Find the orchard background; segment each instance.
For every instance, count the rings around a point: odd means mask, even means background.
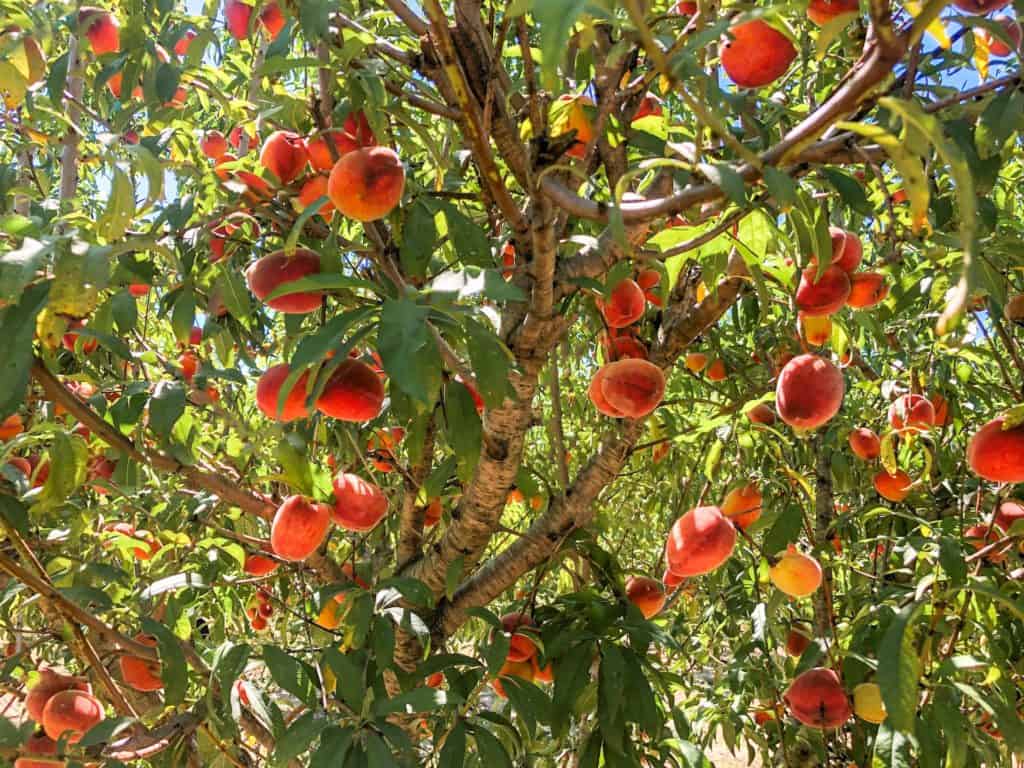
[[[1020,28],[1004,0],[839,0],[766,4],[637,0],[279,0],[263,4],[126,0],[104,7],[0,2],[0,417],[2,428],[0,584],[0,758],[16,766],[706,766],[709,746],[772,766],[1009,766],[1023,754],[1024,509],[1012,496],[1024,477],[1024,382]]]

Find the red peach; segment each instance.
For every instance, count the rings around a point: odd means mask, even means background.
[[[852,713],[848,697],[842,687],[838,677],[833,670],[819,667],[808,670],[795,679],[784,694],[783,699],[793,717],[803,724],[813,728],[823,729],[839,727],[849,719]]]
[[[859,272],[850,276],[850,292],[846,302],[849,307],[856,309],[864,309],[876,306],[886,299],[889,293],[889,286],[883,274],[875,272]]]
[[[745,530],[759,519],[762,513],[762,495],[756,483],[750,483],[733,489],[727,493],[720,507],[721,513],[740,529]]]
[[[304,140],[297,133],[280,130],[271,134],[264,142],[260,152],[260,162],[262,166],[274,174],[281,184],[288,184],[298,177],[307,163],[308,157]]]
[[[349,358],[341,363],[328,380],[316,404],[317,410],[330,417],[344,421],[363,422],[373,419],[380,413],[385,395],[383,383],[371,367],[360,361]]]
[[[859,11],[859,0],[811,0],[807,12],[808,18],[820,27],[840,15],[850,13],[855,13]]]
[[[635,605],[646,619],[650,619],[659,613],[665,605],[666,599],[665,589],[662,583],[649,577],[641,577],[631,576],[626,580],[625,591],[627,599]]]
[[[848,440],[851,450],[857,457],[863,460],[869,461],[879,457],[881,449],[880,440],[877,434],[872,430],[868,428],[860,427],[851,431]]]
[[[621,328],[631,325],[643,316],[645,305],[645,296],[643,291],[637,283],[630,279],[624,279],[615,286],[606,302],[601,302],[600,306],[606,322],[611,328]]]
[[[818,265],[812,264],[803,270],[796,294],[796,307],[806,316],[825,316],[833,314],[843,307],[850,295],[851,289],[851,279],[839,266],[831,265],[818,276]]]
[[[692,509],[674,522],[666,544],[666,560],[669,571],[678,576],[689,577],[708,573],[720,567],[732,554],[736,538],[736,529],[722,514],[718,507],[705,506]]]
[[[212,130],[205,133],[200,141],[199,146],[202,153],[209,158],[215,161],[221,160],[227,152],[228,146],[227,141],[224,136],[220,131]]]
[[[1000,417],[990,421],[972,436],[968,446],[967,459],[972,471],[980,477],[994,482],[1009,483],[1017,483],[1024,482],[1024,425],[1018,425],[1008,429],[1004,429],[1004,419]]]
[[[382,490],[376,485],[354,474],[348,473],[339,473],[333,480],[335,503],[332,515],[335,523],[346,530],[361,532],[369,531],[378,525],[388,512],[388,500]]]
[[[99,55],[118,52],[120,48],[119,32],[120,23],[116,17],[108,11],[94,7],[84,7],[79,10],[78,17],[79,29],[85,33],[94,54]]]
[[[347,153],[333,166],[328,183],[328,192],[335,207],[345,216],[363,222],[374,221],[385,217],[397,206],[401,199],[405,182],[405,172],[398,155],[392,149],[384,147],[367,147]]]
[[[290,257],[283,250],[263,257],[252,263],[246,271],[246,279],[249,288],[258,299],[263,300],[276,290],[288,284],[321,272],[320,256],[316,252],[306,249],[298,248]],[[265,302],[271,308],[289,314],[307,314],[320,308],[322,301],[323,291],[313,290],[286,294]]]
[[[135,656],[125,655],[118,659],[122,678],[127,685],[135,690],[142,692],[150,692],[163,689],[164,685],[161,676],[161,666],[159,662],[151,661]],[[157,642],[155,637],[145,634],[137,634],[134,640],[149,647],[157,647]]]
[[[665,393],[665,379],[663,371],[657,366],[645,360],[628,358],[608,364],[600,382],[601,393],[606,403],[627,418],[642,418],[652,412],[660,403]]]
[[[296,562],[304,560],[314,553],[325,540],[331,524],[331,510],[328,505],[316,503],[300,495],[293,495],[284,500],[277,510],[272,523],[271,536],[271,546],[275,554],[285,560]]]
[[[278,414],[278,404],[281,388],[290,373],[289,364],[283,363],[271,367],[262,374],[257,384],[256,393],[256,402],[262,413],[268,418],[287,422],[309,417],[310,411],[306,404],[309,376],[308,372],[302,374],[291,388]]]
[[[789,38],[762,20],[754,20],[730,27],[729,36],[723,39],[720,49],[720,57],[723,68],[732,81],[742,88],[758,88],[773,82],[784,75],[798,53]]]
[[[776,392],[776,407],[780,418],[792,427],[804,430],[816,429],[833,418],[841,406],[845,389],[842,373],[829,361],[811,354],[805,354],[792,358],[785,366],[779,376]]]
[[[909,496],[912,479],[903,471],[897,470],[895,474],[891,475],[884,469],[875,475],[873,482],[875,488],[879,495],[892,502],[901,502]]]
[[[931,402],[923,396],[918,394],[906,394],[896,399],[890,406],[888,413],[888,419],[893,430],[899,433],[912,432],[925,432],[930,430],[933,425],[935,417],[934,408]]]
[[[257,553],[248,553],[245,557],[243,568],[243,573],[256,577],[261,577],[269,575],[273,573],[278,569],[279,565],[278,561],[266,555]]]
[[[1013,524],[1019,520],[1024,520],[1024,502],[1017,499],[1010,498],[1001,503],[994,519],[994,525],[998,527],[1004,531],[1008,531]]]
[[[78,690],[66,690],[56,694],[49,699],[43,711],[43,726],[47,736],[57,741],[63,736],[71,744],[77,743],[85,733],[105,718],[101,702],[89,693]]]

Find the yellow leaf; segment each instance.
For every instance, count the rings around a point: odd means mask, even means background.
[[[984,35],[980,34],[978,30],[974,31],[975,44],[973,58],[975,66],[981,80],[987,79],[988,73],[990,54],[988,43]]]
[[[949,49],[951,45],[951,40],[946,32],[945,27],[941,19],[937,18],[927,27],[927,31],[943,49]],[[908,12],[915,18],[921,13],[921,5],[913,0],[906,0],[905,5]]]

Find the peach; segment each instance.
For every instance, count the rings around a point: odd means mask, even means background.
[[[832,258],[830,264],[838,267],[848,273],[852,273],[859,265],[862,259],[863,250],[861,241],[857,236],[838,227],[829,227],[832,246]]]
[[[429,687],[437,689],[442,687],[445,678],[443,672],[435,672],[427,677],[425,684]]]
[[[662,117],[664,112],[662,100],[653,94],[648,93],[641,102],[639,107],[633,118],[634,122],[649,116]]]
[[[673,589],[681,584],[685,581],[685,577],[680,575],[674,574],[670,569],[666,568],[663,575],[662,582],[665,585],[666,589]]]
[[[835,416],[841,406],[845,390],[842,373],[830,362],[813,354],[804,354],[793,358],[786,364],[779,375],[776,391],[776,408],[779,416],[786,424],[801,430],[815,429],[825,424]]]
[[[783,699],[793,717],[803,724],[813,728],[823,729],[839,727],[849,719],[852,713],[849,700],[834,670],[819,667],[808,670],[795,678],[784,694]]]
[[[636,279],[636,282],[642,290],[645,298],[648,302],[657,307],[661,307],[663,302],[659,292],[655,290],[660,283],[661,279],[661,275],[656,269],[646,269],[639,272]]]
[[[646,360],[648,357],[648,351],[646,346],[640,341],[634,337],[630,336],[618,336],[610,340],[607,347],[608,356],[613,360],[625,358],[630,358]]]
[[[646,619],[650,619],[661,611],[666,601],[665,589],[662,583],[653,578],[632,576],[627,579],[625,586],[625,592],[627,599],[635,605]]]
[[[77,343],[80,335],[79,329],[85,328],[85,324],[80,320],[72,320],[68,322],[68,331],[63,334],[62,339],[62,344],[65,349],[73,353],[76,351]],[[81,346],[81,352],[87,355],[94,353],[98,346],[98,340],[94,338],[83,338]]]
[[[316,503],[300,495],[294,495],[285,499],[276,511],[272,524],[270,543],[274,554],[288,561],[296,562],[304,560],[314,553],[325,540],[331,524],[331,508],[325,504]]]
[[[118,52],[120,48],[120,41],[119,36],[120,24],[117,18],[110,12],[96,7],[84,7],[79,10],[78,21],[80,31],[84,31],[94,54],[99,55]]]
[[[143,283],[130,283],[127,287],[128,293],[135,298],[141,298],[147,296],[152,287],[150,285]]]
[[[179,39],[175,43],[173,47],[174,53],[179,56],[183,57],[187,55],[191,42],[199,35],[195,31],[190,29],[185,31]]]
[[[310,177],[303,184],[296,199],[299,205],[297,207],[301,212],[321,198],[327,197],[328,180],[326,175],[319,174]],[[328,198],[326,202],[321,204],[317,211],[326,221],[330,222],[334,214],[334,207]]]
[[[40,730],[30,736],[24,744],[21,751],[24,756],[17,758],[14,762],[14,768],[64,768],[67,761],[56,759],[57,749],[57,743]]]
[[[506,242],[502,248],[501,253],[502,267],[502,277],[506,280],[510,280],[514,274],[514,269],[516,265],[516,251],[514,245],[510,242]]]
[[[788,37],[760,19],[735,25],[729,29],[729,35],[723,39],[720,48],[721,63],[728,77],[740,87],[759,88],[777,80],[788,70],[796,55],[796,49]]]
[[[207,157],[215,161],[221,160],[227,152],[228,147],[227,140],[220,131],[213,130],[205,132],[199,143],[200,151]]]
[[[161,676],[161,666],[160,662],[150,661],[137,656],[125,655],[118,659],[122,678],[127,685],[135,690],[142,692],[150,692],[163,689],[164,685]],[[134,639],[138,642],[149,647],[157,647],[157,642],[155,637],[145,634],[137,634]]]
[[[698,373],[704,370],[709,360],[705,354],[697,352],[686,354],[685,363],[687,369],[694,373]]]
[[[308,156],[303,138],[294,132],[280,130],[272,133],[264,142],[260,152],[260,162],[262,166],[274,174],[281,184],[288,184],[298,177],[308,161]]]
[[[104,710],[99,700],[89,693],[78,690],[66,690],[51,696],[43,711],[42,723],[47,736],[55,740],[65,737],[69,743],[77,743],[85,733],[104,719]]]
[[[335,503],[332,515],[335,523],[346,530],[364,532],[371,530],[384,518],[388,510],[388,499],[378,486],[352,473],[339,473],[333,480]]]
[[[809,316],[801,312],[799,318],[802,335],[806,342],[813,346],[821,346],[827,343],[831,339],[832,325],[831,319],[827,316]]]
[[[1024,425],[1018,425],[1008,429],[1004,428],[1004,418],[1000,417],[990,421],[972,436],[968,446],[967,459],[972,471],[980,477],[994,482],[1009,483],[1017,483],[1024,482]]]
[[[933,425],[935,417],[934,407],[928,399],[918,394],[907,394],[897,398],[890,406],[888,413],[888,419],[893,430],[899,433],[929,431]]]
[[[878,494],[887,500],[898,503],[906,499],[910,492],[912,480],[905,472],[898,470],[895,474],[891,475],[884,469],[875,475],[873,483]]]
[[[935,427],[942,427],[947,423],[949,412],[949,404],[946,398],[940,393],[934,393],[930,398],[935,414],[933,422]]]
[[[262,413],[268,418],[285,422],[306,418],[310,415],[310,410],[306,405],[306,401],[309,378],[308,372],[302,374],[289,392],[279,411],[278,406],[281,388],[291,372],[288,364],[282,363],[265,370],[258,381],[256,391],[256,402]]]
[[[361,361],[349,358],[343,361],[329,378],[316,404],[317,410],[330,417],[348,422],[363,422],[373,419],[380,413],[385,395],[383,383],[371,367]]]
[[[182,378],[187,382],[191,382],[198,370],[199,366],[199,360],[195,354],[191,351],[185,351],[179,357],[178,361]]]
[[[1019,520],[1024,520],[1024,502],[1013,498],[1009,498],[1002,502],[999,507],[994,519],[994,525],[1007,532],[1013,524]]]
[[[524,628],[534,628],[535,624],[530,616],[521,612],[516,613],[508,613],[501,617],[502,631],[510,635],[510,646],[506,657],[508,662],[517,663],[527,662],[536,655],[538,649],[528,632],[520,631]]]
[[[1022,36],[1021,28],[1015,18],[1007,15],[1001,15],[992,19],[1003,27],[1013,44],[1012,48],[1001,39],[994,35],[986,29],[975,30],[976,34],[985,42],[991,55],[997,57],[1005,57],[1016,51],[1020,51]]]
[[[624,279],[613,288],[607,301],[599,302],[606,323],[613,328],[623,328],[636,322],[643,316],[645,305],[645,295],[638,283],[630,279]]]
[[[728,376],[727,370],[724,361],[717,357],[708,367],[706,371],[706,374],[709,381],[716,382],[724,381]]]
[[[838,266],[830,265],[818,277],[818,265],[812,264],[803,270],[796,294],[796,307],[806,316],[825,316],[833,314],[843,307],[850,295],[851,289],[851,278]]]
[[[262,301],[274,291],[285,285],[321,272],[320,255],[308,249],[298,248],[290,257],[282,250],[263,257],[252,263],[246,271],[246,279],[249,288],[256,297]],[[271,308],[289,314],[304,314],[312,312],[321,307],[323,291],[314,290],[286,294],[265,302]]]
[[[385,217],[400,203],[405,183],[405,172],[399,157],[394,150],[384,147],[368,147],[349,152],[339,159],[331,171],[328,183],[328,192],[336,209],[349,218],[364,222],[374,221]]]
[[[604,401],[613,409],[625,417],[635,419],[645,417],[656,409],[664,396],[665,386],[664,372],[657,366],[646,360],[631,358],[627,358],[605,365],[599,385]]]
[[[517,662],[510,660],[506,660],[499,671],[498,675],[495,679],[491,681],[491,685],[497,695],[502,698],[508,698],[501,681],[501,678],[513,676],[532,682],[534,678],[533,667],[530,660]]]
[[[307,148],[311,165],[318,171],[330,171],[337,160],[331,154],[328,142],[333,140],[339,158],[350,152],[363,148],[377,145],[377,141],[362,110],[350,112],[346,119],[341,130],[329,131],[307,141]]]
[[[23,421],[20,414],[15,413],[4,419],[0,424],[0,440],[10,440],[24,431]]]
[[[427,528],[434,526],[440,521],[443,511],[441,500],[439,497],[434,497],[427,506],[424,512],[423,526]]]
[[[76,690],[91,693],[91,686],[86,680],[70,675],[66,675],[48,667],[44,667],[39,670],[39,679],[26,695],[24,702],[25,711],[31,719],[38,723],[42,723],[43,713],[46,704],[53,695],[66,690]]]
[[[811,643],[811,639],[808,635],[803,627],[794,625],[790,629],[787,635],[785,645],[787,654],[792,657],[796,658],[800,658]]]
[[[993,11],[999,10],[1009,5],[1009,0],[953,0],[953,5],[965,12],[973,14],[987,14]]]
[[[562,94],[552,106],[551,122],[555,137],[575,131],[575,140],[566,154],[571,157],[578,159],[583,159],[586,146],[593,138],[594,132],[587,109],[596,106],[589,97],[570,94]]]
[[[674,7],[673,12],[679,15],[692,16],[696,14],[698,9],[698,4],[693,0],[680,0]]]
[[[247,151],[251,151],[259,142],[259,137],[256,133],[250,134],[246,133],[241,125],[237,125],[228,133],[228,141],[234,149],[241,151],[243,138],[247,139]]]
[[[754,406],[745,412],[745,414],[751,423],[769,426],[774,424],[776,420],[776,416],[771,407],[762,403]]]
[[[110,481],[116,468],[116,463],[102,454],[92,457],[87,464],[87,481],[89,481],[89,485],[98,495],[106,495],[109,491],[100,485],[91,482],[100,479]]]
[[[963,532],[964,540],[977,551],[1000,540],[1003,534],[1000,528],[994,525],[990,527],[987,523],[980,523],[969,527]],[[985,560],[993,564],[1003,562],[1006,558],[1006,553],[997,550],[984,555]]]
[[[533,679],[535,682],[550,683],[554,681],[553,667],[550,662],[542,668],[536,655],[529,660],[533,671]]]
[[[849,445],[854,455],[863,460],[868,461],[878,458],[881,449],[880,440],[877,434],[869,428],[859,427],[851,431],[848,438]]]
[[[816,559],[800,552],[791,544],[785,552],[769,570],[769,576],[772,582],[779,590],[793,598],[800,598],[807,597],[818,589],[822,581],[822,568]]]
[[[807,12],[808,18],[816,24],[821,26],[840,15],[848,13],[855,13],[859,11],[859,0],[811,0]]]
[[[703,506],[692,509],[676,520],[671,529],[666,545],[666,561],[669,570],[677,576],[687,577],[707,574],[719,567],[731,556],[736,540],[736,529],[716,506]]]
[[[735,525],[745,530],[760,518],[762,511],[762,495],[756,483],[751,483],[735,488],[728,492],[720,507],[721,512]]]
[[[247,553],[243,565],[243,572],[248,575],[256,577],[261,577],[269,575],[273,573],[278,569],[279,565],[278,561],[266,555],[258,553]]]
[[[883,274],[875,272],[859,272],[850,276],[851,289],[846,301],[847,305],[854,309],[861,309],[872,308],[885,300],[889,293],[889,287]]]
[[[259,16],[259,22],[266,31],[271,40],[276,40],[286,23],[286,21],[278,3],[273,1],[266,4],[261,10]]]
[[[248,38],[253,6],[246,3],[241,0],[225,0],[223,10],[226,25],[231,36],[240,41]]]

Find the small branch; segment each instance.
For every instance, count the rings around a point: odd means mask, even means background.
[[[416,35],[421,37],[427,34],[428,30],[428,24],[414,12],[401,0],[384,0],[385,3],[406,26]]]

